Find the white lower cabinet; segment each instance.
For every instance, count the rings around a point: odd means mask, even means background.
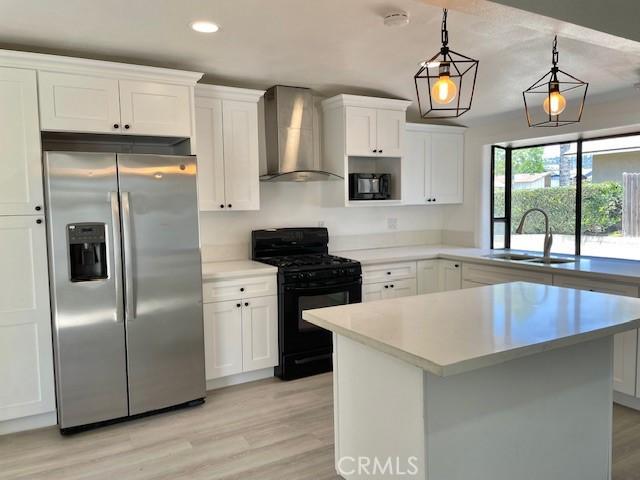
[[[277,336],[278,326],[277,296],[251,298],[244,302],[242,308],[242,333],[243,371],[248,371],[272,367],[278,364],[278,340]]]
[[[204,287],[204,319],[206,378],[209,380],[276,366],[278,362],[278,307],[275,275],[251,278],[205,282]],[[256,290],[268,295],[251,297],[244,294],[247,290],[247,285],[267,285],[264,289]],[[220,301],[230,296],[228,289],[234,289],[236,298]]]
[[[395,298],[407,296],[416,295],[417,291],[416,283],[416,279],[405,279],[382,283],[364,284],[362,288],[362,303],[366,302],[384,299]]]
[[[638,329],[614,335],[613,383],[616,391],[629,395],[634,396],[640,393],[637,389],[638,379]],[[561,275],[553,275],[553,282],[554,286],[586,290],[617,295],[635,297],[639,296],[639,287],[635,285],[598,281]]]
[[[498,267],[469,263],[466,262],[462,264],[462,287],[467,288],[475,286],[490,285],[513,282],[527,282],[551,285],[553,281],[553,276],[547,273],[526,271],[519,269]]]
[[[0,293],[0,422],[55,411],[51,326],[45,225],[42,217],[30,216],[0,216]]]
[[[418,294],[422,294],[461,289],[462,284],[462,266],[461,262],[442,259],[434,259],[432,260],[425,260],[417,262],[417,288]]]

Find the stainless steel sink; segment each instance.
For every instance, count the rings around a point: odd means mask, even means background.
[[[551,264],[559,264],[572,263],[576,261],[572,259],[558,258],[536,258],[534,259],[526,260],[527,263]]]
[[[487,255],[487,258],[496,259],[506,260],[519,261],[526,261],[538,259],[541,259],[541,257],[532,255],[512,253],[505,253],[503,254],[493,254]]]

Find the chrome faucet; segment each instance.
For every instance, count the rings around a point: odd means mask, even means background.
[[[543,253],[543,260],[545,263],[549,263],[550,257],[550,252],[553,240],[553,235],[550,228],[549,223],[549,218],[546,212],[539,208],[531,208],[525,212],[516,230],[516,234],[522,234],[526,217],[532,212],[537,211],[543,214],[545,221],[545,231]]]

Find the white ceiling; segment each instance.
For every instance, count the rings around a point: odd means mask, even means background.
[[[311,87],[320,94],[355,93],[415,99],[414,75],[420,61],[435,54],[439,50],[441,10],[420,0],[307,0],[25,0],[0,0],[0,47],[13,48],[187,69],[206,72],[206,82],[260,88],[283,84]],[[459,120],[465,124],[467,120],[522,108],[522,91],[550,68],[551,35],[534,26],[524,27],[497,19],[449,11],[450,48],[480,60],[477,88],[472,111]],[[624,91],[640,80],[640,55],[622,52],[559,36],[560,68],[590,83],[590,97]],[[398,28],[384,27],[381,16],[394,8],[404,9],[411,14],[411,25]],[[207,35],[195,33],[189,27],[189,22],[200,19],[212,20],[222,27],[218,33]]]

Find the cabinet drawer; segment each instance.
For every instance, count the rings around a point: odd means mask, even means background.
[[[470,282],[489,285],[521,281],[535,283],[552,285],[552,275],[547,273],[533,272],[510,268],[505,268],[488,266],[466,263],[464,263],[462,269],[462,278],[465,283]]]
[[[393,298],[416,295],[417,291],[416,283],[416,279],[405,279],[401,280],[396,280],[388,282],[374,283],[363,285],[362,290],[362,302],[364,303],[372,301]]]
[[[363,267],[363,284],[385,282],[394,280],[414,278],[416,277],[416,262],[402,262],[398,263],[382,264]]]
[[[635,297],[639,297],[639,287],[635,285],[621,283],[597,281],[582,278],[560,275],[553,275],[553,285],[561,287],[578,289],[604,293],[614,294],[624,296]]]
[[[251,277],[228,280],[215,280],[203,282],[203,302],[206,303],[266,296],[273,295],[277,295],[277,279],[275,275],[265,275],[267,276]]]

